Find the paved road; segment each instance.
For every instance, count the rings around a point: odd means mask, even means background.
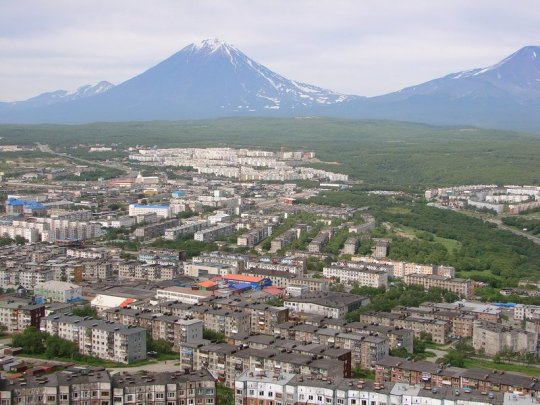
[[[519,235],[524,237],[530,240],[539,245],[540,245],[540,238],[529,234],[525,232],[516,229],[508,226],[502,223],[501,220],[495,219],[485,219],[488,221],[495,224],[501,229],[509,231],[516,235]]]
[[[101,166],[109,168],[117,169],[122,170],[126,173],[130,173],[132,169],[127,166],[123,165],[120,163],[106,163],[99,161],[94,161],[72,156],[65,153],[60,153],[56,152],[49,147],[49,145],[37,143],[37,146],[40,151],[44,153],[48,153],[53,155],[71,159],[76,160],[80,162],[95,166]]]
[[[108,370],[111,374],[115,374],[120,373],[125,371],[129,372],[146,371],[156,372],[171,371],[181,371],[181,369],[178,361],[172,360],[167,360],[169,361],[147,365],[135,367],[110,368]]]
[[[500,229],[506,230],[516,235],[524,237],[530,240],[536,244],[540,245],[540,237],[534,236],[522,231],[506,225],[502,223],[500,219],[488,217],[479,213],[476,213],[465,210],[460,210],[460,212],[466,215],[481,219],[485,221],[490,222],[496,225]]]

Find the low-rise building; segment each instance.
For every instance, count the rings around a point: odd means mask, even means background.
[[[370,303],[369,298],[352,294],[339,293],[335,292],[321,292],[319,293],[312,293],[298,297],[290,297],[284,302],[284,306],[294,312],[304,312],[336,318],[342,318],[348,313]]]
[[[188,304],[197,304],[204,301],[208,300],[214,295],[212,291],[195,290],[185,287],[181,287],[174,286],[161,289],[157,289],[156,294],[156,299],[160,300],[169,301],[177,301]]]
[[[470,298],[474,296],[475,286],[475,282],[469,279],[453,278],[448,278],[443,276],[433,275],[411,274],[404,276],[404,283],[408,285],[418,285],[422,286],[426,289],[435,288],[440,288],[454,292],[465,298]]]
[[[77,344],[81,354],[97,357],[103,359],[127,364],[136,361],[146,359],[146,330],[138,327],[132,327],[106,321],[90,319],[67,315],[52,315],[42,319],[41,330],[48,333],[71,341]]]
[[[504,350],[509,350],[513,352],[526,353],[536,353],[537,349],[538,337],[536,333],[521,329],[511,327],[500,324],[478,320],[474,322],[473,339],[473,346],[475,350],[484,352],[487,356],[494,356]]]
[[[328,242],[330,238],[330,232],[328,231],[321,231],[316,237],[312,239],[308,246],[308,252],[313,253],[321,253],[323,248],[325,247]]]
[[[34,326],[39,330],[42,318],[45,316],[45,305],[21,304],[16,302],[4,301],[0,301],[0,325],[5,328],[6,333],[19,333],[24,331],[28,326]]]
[[[339,279],[339,282],[349,284],[357,284],[360,286],[366,286],[376,288],[387,287],[388,281],[388,273],[383,270],[377,270],[366,268],[355,268],[333,265],[328,267],[323,267],[323,276],[330,278]]]
[[[171,218],[171,211],[170,206],[166,205],[151,205],[133,204],[129,204],[129,216],[136,216],[151,213],[155,213],[158,217],[163,218]]]
[[[79,286],[71,283],[52,280],[37,284],[34,288],[34,295],[41,297],[47,301],[52,302],[71,302],[80,300],[82,297],[82,288]]]
[[[224,223],[224,224],[217,225],[212,227],[195,232],[194,236],[194,240],[205,242],[211,242],[221,238],[226,237],[232,235],[235,231],[235,225],[233,224]]]

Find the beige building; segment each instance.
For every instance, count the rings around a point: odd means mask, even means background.
[[[357,283],[360,286],[366,286],[376,288],[387,287],[388,281],[388,275],[386,271],[382,270],[374,270],[367,268],[355,268],[333,265],[328,267],[323,267],[323,275],[328,278],[338,278],[340,283],[353,284]]]
[[[526,353],[536,353],[538,338],[538,334],[536,333],[503,325],[501,324],[483,321],[475,321],[473,333],[473,347],[478,351],[482,351],[489,356],[493,356],[504,350],[509,350],[513,352]]]
[[[435,288],[440,288],[454,292],[465,298],[470,298],[474,296],[475,286],[475,282],[469,279],[453,278],[448,278],[443,276],[415,274],[409,274],[404,277],[404,283],[410,285],[418,285],[422,286],[426,289]]]
[[[41,330],[48,333],[76,343],[81,354],[97,357],[103,359],[127,364],[136,361],[146,359],[146,330],[138,327],[132,327],[100,320],[88,319],[76,316],[62,315],[52,315],[42,319],[41,326]]]

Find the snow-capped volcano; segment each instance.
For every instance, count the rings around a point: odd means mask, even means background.
[[[283,77],[250,58],[231,44],[215,39],[209,39],[191,44],[144,72],[116,86],[103,81],[95,86],[84,86],[72,93],[63,90],[44,94],[22,102],[0,104],[0,122],[19,123],[74,123],[104,121],[138,121],[192,119],[232,116],[283,116],[320,115],[350,118],[387,119],[421,122],[435,124],[470,125],[540,131],[540,47],[530,46],[521,49],[494,65],[455,73],[389,94],[370,98],[346,95]]]
[[[347,96],[307,84],[293,81],[285,78],[251,59],[231,44],[215,39],[208,39],[198,43],[191,44],[141,75],[119,86],[118,91],[148,86],[148,92],[170,93],[170,100],[183,104],[187,97],[191,105],[186,107],[192,110],[192,105],[201,101],[206,110],[217,108],[223,113],[243,111],[256,112],[267,110],[279,110],[302,109],[316,104],[324,105],[343,102]]]

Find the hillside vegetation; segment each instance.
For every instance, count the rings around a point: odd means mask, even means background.
[[[225,118],[213,120],[166,122],[99,123],[84,125],[0,125],[0,144],[21,144],[46,143],[56,148],[79,144],[116,143],[122,146],[133,145],[157,145],[162,147],[215,146],[238,146],[263,148],[276,151],[280,148],[316,150],[318,159],[324,162],[339,162],[335,164],[316,163],[314,166],[347,174],[371,187],[418,189],[429,186],[490,183],[540,184],[540,175],[538,171],[538,157],[540,153],[540,135],[470,128],[441,127],[385,121],[365,120],[361,121],[320,118],[258,118]]]

